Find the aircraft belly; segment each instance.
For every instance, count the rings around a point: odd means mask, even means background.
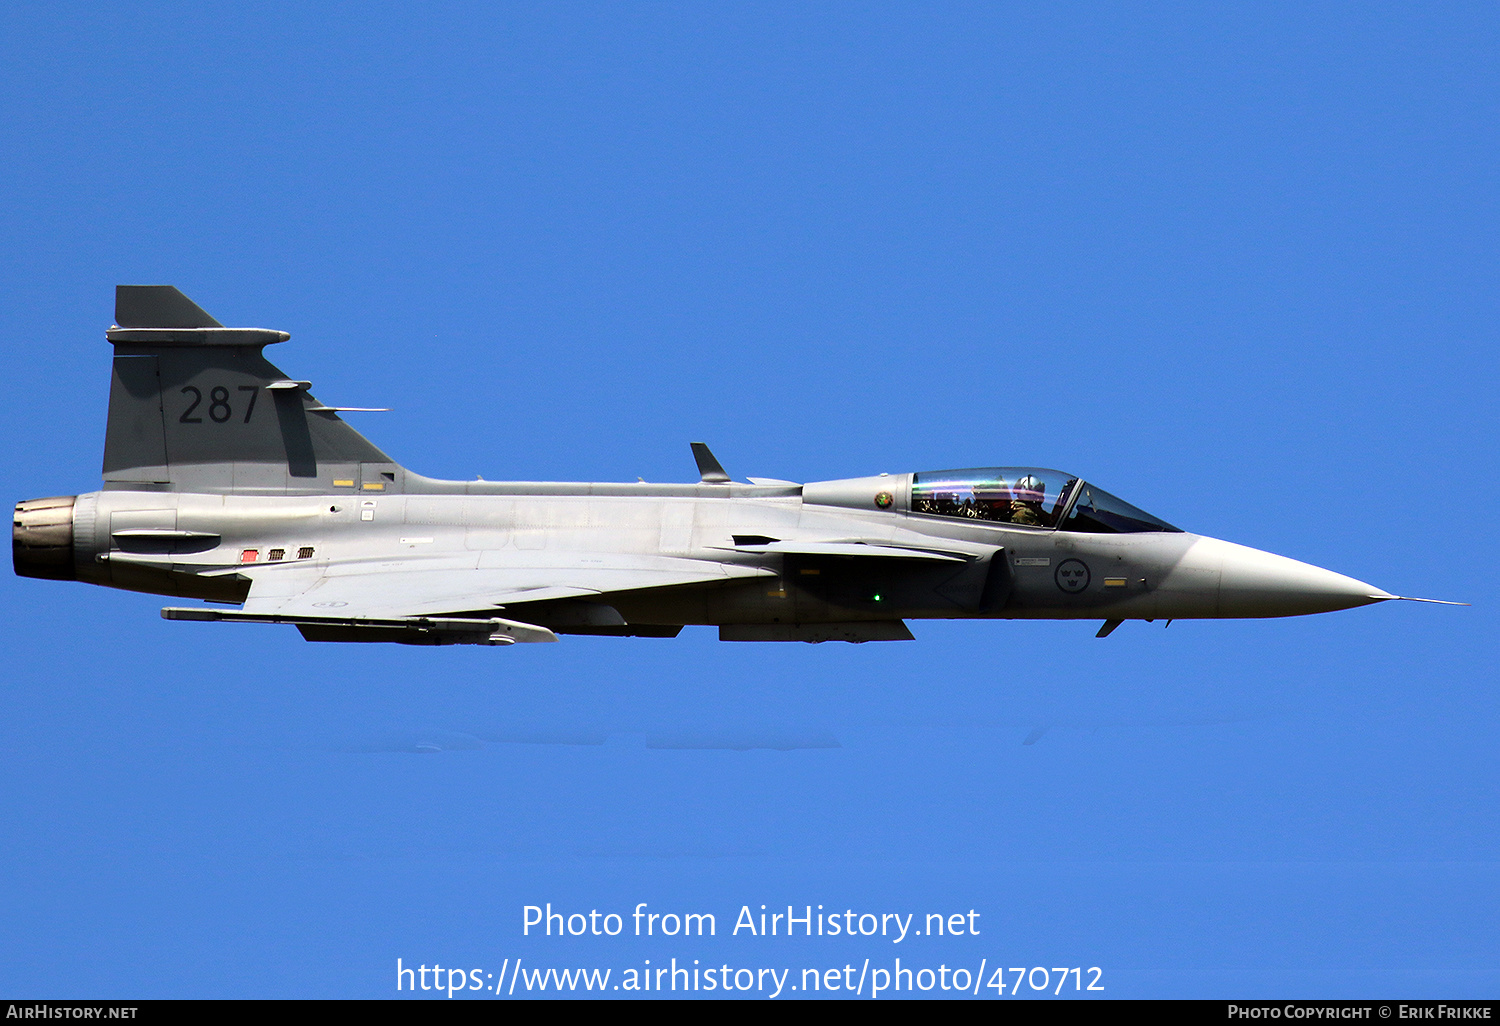
[[[887,574],[883,579],[848,578],[834,581],[820,574],[823,582],[815,586],[794,574],[740,581],[614,594],[608,598],[628,622],[721,625],[744,624],[807,624],[887,621],[909,617],[955,618],[980,614],[977,604],[983,591],[983,578],[971,589],[974,606],[962,607],[936,590],[954,574],[949,568],[908,579],[904,585]]]

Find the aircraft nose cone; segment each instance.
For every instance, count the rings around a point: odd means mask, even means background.
[[[1191,548],[1183,561],[1200,574],[1218,567],[1218,615],[1222,617],[1272,617],[1300,615],[1345,609],[1395,598],[1381,589],[1347,576],[1296,560],[1217,539],[1202,538]]]

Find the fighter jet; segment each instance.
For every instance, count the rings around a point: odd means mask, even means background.
[[[1101,638],[1127,619],[1280,617],[1344,609],[1400,598],[1356,579],[1277,555],[1183,531],[1075,475],[1038,467],[997,467],[869,476],[802,484],[760,477],[733,482],[705,444],[691,443],[700,480],[684,484],[450,481],[423,477],[393,461],[312,394],[310,382],[289,377],[265,359],[263,347],[289,340],[285,331],[225,327],[172,286],[118,286],[115,323],[105,334],[114,347],[101,491],[19,502],[13,520],[15,573],[218,603],[163,608],[165,619],[293,624],[308,641],[502,645],[557,641],[560,634],[674,637],[686,625],[715,625],[725,641],[911,641],[906,619],[1102,619]]]

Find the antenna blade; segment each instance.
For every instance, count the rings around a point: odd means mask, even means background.
[[[724,484],[729,483],[731,479],[705,443],[693,442],[691,448],[701,476],[701,483],[710,484]]]

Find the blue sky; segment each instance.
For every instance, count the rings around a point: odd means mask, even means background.
[[[809,480],[995,464],[1063,467],[1184,528],[1307,560],[1396,592],[1474,602],[1470,609],[1396,603],[1291,621],[1128,624],[1102,642],[1085,623],[913,623],[914,644],[724,645],[705,627],[671,641],[585,638],[508,650],[309,645],[289,628],[163,622],[156,597],[3,576],[6,660],[0,690],[0,992],[38,997],[394,996],[394,961],[497,970],[502,962],[623,969],[675,958],[744,966],[932,965],[1099,966],[1111,997],[1494,996],[1500,983],[1495,613],[1480,569],[1496,563],[1498,14],[1490,4],[1026,5],[511,4],[400,6],[300,3],[236,9],[183,5],[12,5],[0,18],[1,324],[11,399],[0,408],[7,501],[98,487],[114,284],[174,283],[222,321],[291,331],[269,356],[338,405],[395,407],[354,422],[395,459],[425,475],[548,480],[692,480],[688,441],[707,440],[731,474]],[[889,941],[723,937],[742,904],[903,913],[980,911],[981,935]],[[716,913],[713,941],[522,937],[523,906]]]

